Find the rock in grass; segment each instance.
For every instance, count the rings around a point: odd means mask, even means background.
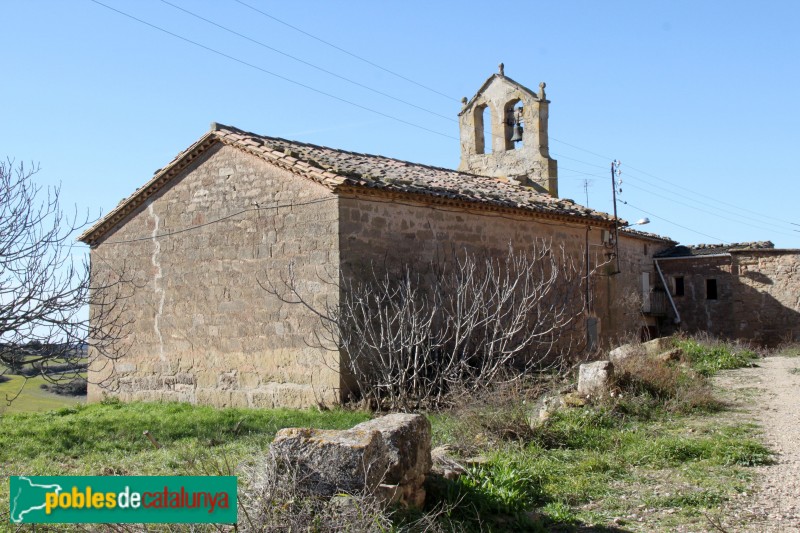
[[[677,362],[682,360],[684,355],[682,348],[673,348],[673,349],[660,353],[655,357],[660,361],[665,362]]]
[[[381,483],[388,468],[388,459],[385,442],[380,432],[376,430],[347,430],[343,431],[302,428],[286,428],[278,432],[271,446],[271,450],[278,460],[286,463],[297,476],[298,487],[316,496],[331,497],[342,492],[349,493],[374,492]]]
[[[380,432],[387,447],[388,467],[384,480],[384,484],[399,485],[410,496],[415,496],[405,503],[417,506],[422,505],[416,503],[418,499],[414,494],[417,490],[423,491],[422,498],[424,502],[424,480],[432,465],[431,452],[431,426],[426,417],[418,414],[406,414],[398,413],[377,418],[357,425],[352,430],[376,430]]]
[[[642,344],[624,344],[610,351],[608,356],[611,361],[615,363],[620,363],[628,360],[634,358],[644,357],[647,353]]]
[[[286,429],[279,431],[272,445],[273,452],[297,472],[300,487],[318,496],[331,497],[341,492],[373,494],[385,502],[398,502],[409,506],[422,507],[425,499],[424,480],[431,468],[431,425],[425,416],[410,414],[392,414],[360,424],[349,430]]]
[[[578,393],[582,395],[602,395],[608,392],[612,384],[614,375],[614,364],[610,361],[597,361],[590,363],[582,364],[579,368]]]

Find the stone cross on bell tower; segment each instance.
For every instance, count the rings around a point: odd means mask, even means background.
[[[505,76],[502,62],[497,74],[492,75],[469,101],[465,97],[462,101],[463,107],[459,115],[461,152],[461,160],[458,170],[475,174],[505,179],[549,194],[554,197],[558,197],[557,161],[549,157],[548,128],[548,112],[549,102],[545,95],[545,83],[540,83],[538,94]]]

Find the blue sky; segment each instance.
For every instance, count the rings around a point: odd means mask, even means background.
[[[611,211],[610,160],[622,160],[621,217],[634,221],[646,215],[653,222],[643,228],[687,243],[771,240],[779,247],[800,248],[797,148],[800,144],[800,112],[797,105],[800,3],[792,2],[694,1],[429,2],[415,1],[284,2],[240,0],[272,16],[417,83],[412,83],[333,48],[232,0],[169,2],[247,37],[237,36],[159,0],[98,0],[114,8],[220,53],[213,52],[114,12],[89,0],[4,0],[0,5],[3,28],[0,39],[4,68],[0,155],[41,164],[40,183],[61,183],[63,201],[95,214],[106,213],[206,131],[213,120],[263,134],[453,168],[459,163],[457,114],[462,96],[471,97],[502,60],[507,75],[532,89],[545,80],[550,106],[551,155],[559,161],[560,193],[590,207]],[[373,89],[368,90],[277,53],[268,46]],[[383,114],[374,113],[263,72],[270,72]],[[415,128],[385,115],[421,126]]]

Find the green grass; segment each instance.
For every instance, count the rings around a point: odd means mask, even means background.
[[[774,455],[758,441],[758,427],[738,422],[717,411],[725,406],[710,402],[707,375],[724,368],[750,364],[754,354],[682,340],[692,368],[670,363],[651,363],[627,370],[629,378],[620,385],[623,397],[582,408],[565,408],[551,415],[543,424],[529,425],[530,406],[517,398],[505,403],[496,399],[450,412],[431,415],[434,445],[449,444],[462,458],[482,454],[488,459],[457,479],[433,478],[428,485],[428,510],[450,506],[440,522],[451,531],[572,531],[594,526],[596,531],[613,531],[620,520],[646,524],[648,530],[668,531],[687,523],[702,529],[703,514],[716,510],[737,494],[750,491],[752,466],[770,464]],[[347,411],[217,409],[186,404],[107,402],[103,404],[81,405],[40,413],[0,415],[0,470],[5,475],[175,475],[236,473],[236,466],[264,452],[278,429],[285,427],[347,428],[370,417],[367,413]],[[8,507],[8,482],[0,478],[0,513]],[[163,447],[156,449],[142,434],[147,429]]]
[[[73,397],[58,395],[41,389],[40,385],[46,382],[43,377],[38,376],[26,379],[22,376],[8,375],[9,381],[0,383],[0,414],[7,414],[29,412],[41,412],[79,404],[84,401],[84,397]],[[6,400],[14,397],[21,389],[21,393],[10,403]]]
[[[793,343],[782,346],[777,349],[777,355],[788,357],[800,357],[800,343]]]
[[[734,369],[749,366],[758,358],[757,354],[751,350],[739,347],[726,343],[711,343],[699,342],[693,339],[680,339],[676,341],[676,345],[683,350],[685,356],[696,371],[705,376],[710,376],[721,370]]]
[[[689,365],[653,360],[622,366],[617,384],[620,395],[588,407],[562,409],[527,434],[521,428],[528,420],[510,408],[497,417],[498,408],[434,416],[434,439],[437,444],[452,443],[466,456],[484,453],[490,461],[472,469],[467,476],[432,487],[431,493],[457,506],[458,528],[467,531],[506,531],[510,519],[518,530],[579,530],[586,527],[613,528],[623,516],[645,521],[648,531],[669,531],[687,523],[702,528],[705,514],[722,507],[726,501],[750,489],[752,466],[771,464],[774,454],[759,441],[759,429],[752,424],[737,422],[725,414],[726,405],[715,398],[707,376],[722,369],[751,365],[756,354],[727,345],[707,345],[693,341],[683,341]]]
[[[624,416],[606,407],[560,410],[536,432],[534,441],[523,445],[508,443],[490,455],[489,463],[472,469],[470,473],[444,487],[438,487],[440,497],[459,507],[463,530],[479,530],[478,523],[503,529],[500,525],[509,516],[519,519],[520,513],[535,508],[539,511],[538,522],[531,522],[528,526],[555,527],[603,522],[634,511],[640,505],[656,510],[678,507],[688,515],[717,506],[743,489],[739,481],[746,467],[770,463],[773,455],[755,439],[756,428],[752,426],[734,426],[710,420],[708,416],[674,416],[664,411],[652,413],[646,421]],[[659,496],[645,483],[649,475],[660,475],[668,480],[665,485],[674,487],[669,497]],[[625,499],[621,497],[632,487],[637,487],[635,494]],[[688,421],[696,421],[702,430],[692,430]],[[441,431],[445,426],[435,426],[434,431]]]
[[[471,468],[469,473],[455,480],[440,479],[429,487],[429,505],[447,501],[454,508],[442,521],[456,531],[535,531],[568,530],[587,524],[608,522],[639,504],[659,509],[677,507],[690,514],[716,506],[747,485],[741,480],[746,466],[769,463],[772,454],[752,438],[755,427],[726,425],[702,417],[676,417],[664,409],[649,414],[646,420],[622,414],[612,406],[561,410],[529,435],[530,439],[496,441],[493,435],[484,435],[488,463]],[[346,411],[219,409],[175,403],[110,403],[83,405],[42,413],[0,415],[0,471],[7,475],[185,475],[235,472],[236,466],[265,451],[277,430],[284,427],[348,428],[370,417],[367,413]],[[461,419],[443,414],[432,418],[437,442],[452,441]],[[691,490],[670,490],[670,497],[654,493],[646,484],[648,474],[664,474],[672,484],[691,486]],[[8,509],[8,480],[0,478],[0,509]],[[163,447],[157,450],[142,434],[147,429]],[[621,499],[631,487],[638,487],[636,497]]]
[[[78,405],[44,413],[7,414],[0,417],[0,513],[8,511],[8,475],[201,475],[222,472],[233,472],[237,464],[267,449],[276,432],[283,427],[313,427],[337,429],[348,428],[369,418],[367,413],[347,411],[219,409],[174,403],[135,403],[125,404],[109,402],[103,404]],[[142,433],[149,430],[163,448],[157,450]]]

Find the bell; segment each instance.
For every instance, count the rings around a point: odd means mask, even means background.
[[[513,127],[513,134],[510,140],[512,142],[521,142],[523,139],[523,130],[522,126],[518,123],[516,123]]]

